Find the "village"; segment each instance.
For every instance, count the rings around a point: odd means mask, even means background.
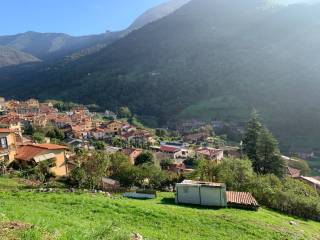
[[[194,122],[180,126],[180,132],[169,133],[168,129],[151,129],[145,127],[133,120],[129,109],[123,107],[121,116],[107,110],[103,113],[90,112],[87,107],[79,105],[73,106],[65,111],[58,110],[51,101],[41,102],[35,99],[25,101],[7,100],[0,98],[0,159],[2,171],[5,172],[15,167],[19,169],[23,166],[35,166],[47,161],[51,161],[49,167],[52,177],[61,178],[68,177],[78,164],[79,152],[84,151],[88,153],[98,151],[107,154],[114,154],[119,153],[126,156],[128,160],[127,165],[137,166],[141,160],[149,157],[161,170],[174,175],[175,180],[162,189],[166,191],[176,191],[176,202],[181,203],[220,207],[235,206],[256,209],[260,206],[249,192],[241,192],[227,191],[225,183],[218,183],[186,179],[187,176],[195,171],[198,165],[197,161],[201,159],[212,164],[219,164],[226,158],[242,159],[243,155],[242,145],[227,145],[226,140],[214,134],[213,127],[198,122]],[[298,179],[306,183],[316,190],[320,191],[320,180],[316,178],[302,176],[301,170],[292,167],[289,161],[297,161],[285,156],[281,156],[286,163],[285,174],[288,178]],[[106,176],[102,176],[98,185],[100,189],[110,192],[128,191],[128,186],[124,187],[121,182]],[[136,198],[154,198],[156,193],[152,191],[125,192],[125,196]]]
[[[167,159],[173,160],[169,167],[170,171],[192,171],[192,169],[188,169],[184,161],[193,157],[200,156],[213,161],[221,161],[225,155],[239,157],[240,155],[240,150],[234,147],[216,148],[207,146],[212,142],[212,129],[203,129],[195,133],[189,133],[185,135],[178,141],[166,141],[156,135],[158,131],[160,136],[164,130],[156,130],[143,128],[135,126],[122,119],[118,120],[116,114],[110,111],[106,111],[103,115],[104,118],[97,118],[97,113],[91,113],[85,106],[77,106],[65,112],[58,111],[51,102],[41,103],[35,99],[30,99],[24,102],[12,100],[6,101],[0,97],[0,117],[1,135],[7,134],[6,138],[1,138],[2,150],[2,158],[10,163],[19,157],[25,160],[31,160],[34,156],[22,156],[24,152],[32,151],[35,147],[48,147],[55,148],[54,146],[65,150],[65,164],[56,173],[60,176],[68,173],[68,158],[72,157],[73,152],[80,149],[93,150],[101,150],[101,142],[103,150],[109,153],[121,152],[128,156],[132,164],[135,164],[135,159],[145,150],[151,151],[157,162]],[[48,134],[40,137],[34,131],[30,136],[29,129],[41,129],[49,126],[58,131],[63,136],[59,139],[52,137]],[[60,144],[56,144],[58,139]]]

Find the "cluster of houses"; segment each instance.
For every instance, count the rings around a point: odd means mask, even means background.
[[[95,117],[95,113],[91,113],[86,107],[81,106],[75,107],[69,111],[63,112],[58,111],[50,102],[42,103],[35,99],[31,99],[26,101],[21,101],[11,100],[6,102],[4,98],[0,98],[0,163],[4,163],[9,164],[17,160],[20,164],[27,163],[31,163],[36,164],[42,161],[53,160],[51,168],[52,172],[57,176],[67,176],[72,166],[72,149],[94,149],[92,141],[103,141],[107,143],[111,143],[115,139],[125,142],[125,145],[119,146],[105,145],[105,151],[109,153],[121,152],[128,156],[131,164],[135,164],[136,159],[147,149],[152,153],[156,162],[161,163],[162,160],[171,159],[169,166],[166,166],[166,170],[177,173],[186,173],[194,170],[188,164],[188,159],[204,159],[218,163],[222,161],[224,157],[242,157],[239,148],[226,146],[219,148],[200,146],[195,146],[195,142],[208,140],[211,137],[205,127],[203,131],[191,132],[187,131],[189,125],[200,127],[203,126],[203,122],[193,122],[181,126],[185,131],[181,142],[158,142],[152,131],[138,128],[124,121],[117,120],[115,114],[109,111],[105,112],[112,120],[106,120]],[[63,131],[66,137],[65,144],[61,145],[51,144],[49,139],[46,144],[37,144],[23,134],[23,127],[30,126],[46,127],[49,123]],[[319,179],[301,176],[300,170],[289,167],[286,168],[287,176],[294,178],[300,179],[319,190],[320,186]]]
[[[133,165],[136,159],[146,148],[153,154],[156,161],[161,162],[161,160],[170,159],[174,161],[168,168],[169,171],[180,172],[192,171],[189,167],[184,164],[184,161],[190,157],[196,157],[219,162],[223,159],[224,150],[207,147],[190,148],[187,143],[171,142],[157,142],[152,132],[144,129],[140,129],[126,122],[117,120],[115,114],[109,111],[105,112],[114,120],[106,121],[98,118],[85,107],[81,106],[75,107],[69,111],[64,112],[60,112],[49,102],[41,103],[35,99],[30,99],[26,101],[22,101],[10,100],[6,102],[4,98],[0,98],[0,127],[1,131],[0,160],[4,161],[9,163],[13,161],[31,161],[36,162],[47,160],[52,158],[58,160],[52,170],[58,176],[68,175],[68,171],[67,156],[73,154],[67,153],[68,147],[50,144],[50,138],[46,144],[37,144],[23,134],[23,128],[28,126],[39,127],[45,127],[50,124],[58,128],[64,132],[66,138],[65,145],[72,149],[78,148],[83,149],[94,149],[91,141],[99,141],[112,142],[113,139],[119,139],[126,143],[125,146],[106,146],[105,151],[110,153],[121,152],[127,155]],[[201,135],[201,139],[208,136]],[[189,142],[195,140],[191,138]]]

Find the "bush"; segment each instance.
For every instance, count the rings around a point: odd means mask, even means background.
[[[154,158],[152,153],[148,151],[146,151],[144,152],[137,157],[135,161],[135,165],[140,165],[148,163],[154,163]]]
[[[85,152],[79,152],[77,156],[76,161],[77,166],[71,171],[70,175],[70,179],[72,183],[79,187],[84,187],[92,189],[98,188],[100,186],[102,177],[107,176],[110,160],[109,155],[103,152],[99,152],[95,151],[91,152],[83,151]]]

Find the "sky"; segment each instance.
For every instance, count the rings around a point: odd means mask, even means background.
[[[168,0],[1,0],[0,29],[0,35],[9,35],[28,31],[47,32],[61,32],[73,35],[83,35],[101,33],[107,30],[122,30],[129,26],[134,20],[146,10],[167,1]]]
[[[122,30],[129,26],[134,20],[138,16],[148,9],[169,0],[1,0],[0,27],[0,35],[10,35],[27,31],[48,32],[61,32],[76,36],[101,33],[108,30],[113,31],[118,30]],[[284,3],[293,3],[303,1],[315,1],[313,0],[271,0],[274,1],[281,1]]]

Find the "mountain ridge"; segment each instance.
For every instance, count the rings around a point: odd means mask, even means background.
[[[317,78],[319,74],[318,66],[320,59],[314,53],[320,50],[317,43],[320,38],[317,29],[319,22],[315,13],[320,13],[320,5],[280,7],[275,9],[263,8],[265,1],[251,0],[236,2],[217,0],[193,0],[166,17],[151,23],[138,30],[134,31],[98,52],[80,59],[74,62],[39,71],[29,78],[9,83],[10,87],[0,90],[0,94],[15,95],[18,90],[23,90],[23,97],[57,98],[90,104],[97,103],[102,107],[114,109],[127,104],[135,113],[146,118],[152,118],[161,126],[181,118],[202,118],[210,120],[243,121],[247,118],[252,108],[256,108],[266,121],[267,125],[284,144],[290,145],[299,140],[301,145],[312,143],[317,148],[320,134],[317,130],[317,125],[320,120],[320,108],[315,102],[319,98],[320,87]]]

